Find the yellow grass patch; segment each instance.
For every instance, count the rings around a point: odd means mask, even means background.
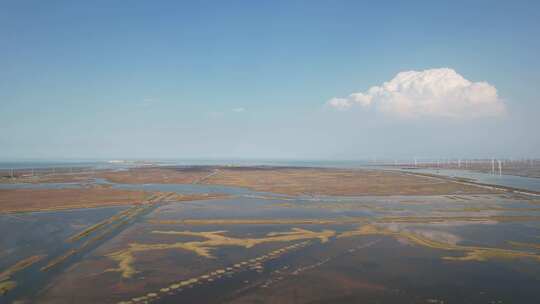
[[[469,246],[463,246],[436,241],[421,235],[406,231],[395,231],[388,229],[379,227],[374,225],[368,224],[369,225],[364,225],[355,230],[345,232],[339,235],[338,238],[371,235],[382,235],[405,239],[410,242],[417,245],[430,248],[451,251],[458,251],[466,253],[461,257],[452,257],[454,256],[443,257],[443,259],[450,260],[455,260],[468,261],[472,260],[477,261],[484,261],[490,259],[502,259],[525,258],[530,258],[537,261],[540,261],[540,255],[529,252],[485,247]]]
[[[228,246],[238,246],[246,248],[250,248],[259,244],[273,242],[287,242],[299,240],[318,239],[322,242],[328,241],[328,239],[336,234],[334,230],[324,230],[317,232],[299,228],[294,228],[290,231],[286,232],[276,232],[267,234],[267,237],[259,238],[241,238],[226,236],[226,231],[193,232],[189,231],[153,231],[153,233],[167,235],[200,237],[206,240],[199,241],[179,242],[171,244],[150,244],[130,243],[127,248],[110,254],[107,256],[118,263],[118,268],[109,269],[106,271],[116,271],[121,273],[123,277],[128,278],[132,277],[136,272],[133,266],[134,258],[134,254],[147,251],[179,249],[191,251],[200,256],[212,259],[211,250],[217,247]]]

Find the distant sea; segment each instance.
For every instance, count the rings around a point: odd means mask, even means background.
[[[60,168],[78,167],[101,168],[107,168],[130,167],[150,165],[167,166],[176,165],[180,166],[201,165],[221,165],[264,166],[287,166],[310,167],[324,167],[355,168],[373,166],[375,163],[368,161],[329,161],[323,160],[319,161],[315,160],[255,160],[233,159],[182,159],[180,160],[40,160],[6,161],[0,161],[0,169],[31,169]]]
[[[108,164],[106,161],[43,161],[39,160],[37,161],[31,160],[33,161],[0,161],[0,169],[34,169],[57,168],[82,167],[97,167],[104,166]]]

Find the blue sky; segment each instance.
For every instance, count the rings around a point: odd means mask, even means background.
[[[343,159],[415,157],[540,157],[539,89],[540,75],[540,1],[309,1],[83,1],[0,1],[0,158],[292,158]],[[423,71],[448,67],[471,82],[486,82],[498,92],[497,102],[504,103],[505,115],[455,118],[427,114],[414,117],[401,117],[379,110],[356,107],[343,111],[328,106],[328,100],[382,85],[404,71]]]

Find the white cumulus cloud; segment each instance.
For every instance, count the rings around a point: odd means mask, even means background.
[[[505,105],[498,95],[495,87],[486,82],[471,82],[452,69],[445,68],[420,71],[406,71],[398,73],[393,79],[378,86],[374,86],[365,92],[358,92],[342,98],[336,97],[329,100],[327,104],[332,107],[342,110],[346,110],[355,106],[372,107],[381,112],[407,118],[426,117],[470,118],[492,116],[499,116],[505,114]]]

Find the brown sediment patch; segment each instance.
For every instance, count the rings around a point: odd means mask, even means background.
[[[135,184],[155,183],[166,184],[190,184],[195,183],[212,173],[212,169],[204,167],[178,168],[164,168],[150,167],[148,168],[135,168],[124,171],[107,171],[98,173],[97,176],[116,183]]]
[[[146,200],[150,194],[144,191],[112,189],[107,187],[97,186],[93,186],[88,188],[62,189],[0,189],[0,213],[24,212],[37,211],[46,211],[109,206],[129,205]]]
[[[164,250],[179,249],[191,251],[200,256],[208,258],[213,258],[211,251],[212,249],[223,246],[238,246],[246,248],[250,248],[259,244],[273,242],[287,242],[301,240],[318,239],[322,242],[328,241],[328,239],[336,234],[334,230],[324,230],[317,232],[299,228],[294,228],[290,231],[286,232],[275,232],[267,234],[267,237],[259,238],[237,238],[224,235],[227,231],[190,232],[192,231],[153,231],[153,233],[166,235],[189,236],[199,237],[207,240],[200,241],[180,242],[169,244],[148,244],[132,243],[128,245],[128,248],[108,254],[108,257],[112,259],[118,263],[118,268],[110,269],[106,271],[116,271],[121,273],[123,277],[128,278],[134,275],[136,271],[132,265],[134,261],[134,255],[143,252],[157,250]]]
[[[283,168],[275,167],[267,168],[253,167],[231,168],[220,168],[219,173],[207,178],[203,183],[245,187],[259,191],[296,195],[309,194],[332,195],[432,195],[475,193],[493,193],[494,191],[477,187],[473,185],[464,185],[451,180],[437,179],[421,176],[416,176],[400,172],[376,170],[326,169],[322,168]]]
[[[0,213],[28,212],[35,211],[49,211],[73,209],[131,205],[145,203],[163,202],[186,201],[221,198],[226,197],[226,195],[218,194],[181,194],[170,192],[158,192],[154,193],[145,191],[115,189],[108,186],[94,185],[89,187],[56,189],[0,189]]]
[[[394,231],[389,229],[369,224],[362,226],[355,230],[345,232],[339,235],[338,238],[372,235],[381,235],[404,239],[412,243],[417,245],[440,250],[465,252],[465,255],[460,257],[450,256],[444,257],[442,258],[448,260],[471,261],[484,261],[490,259],[504,259],[529,258],[540,262],[540,256],[534,253],[512,250],[495,248],[471,246],[464,246],[439,242],[418,234],[407,231]]]

